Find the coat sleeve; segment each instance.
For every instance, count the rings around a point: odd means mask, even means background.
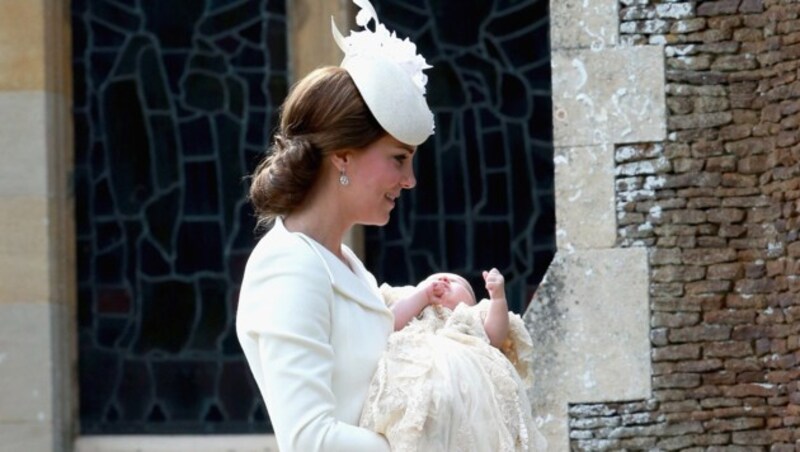
[[[295,254],[288,259],[281,259],[256,269],[246,291],[242,292],[237,319],[240,341],[249,343],[242,348],[250,349],[248,361],[254,374],[260,374],[259,383],[281,452],[332,451],[348,451],[389,452],[390,448],[385,438],[377,433],[336,420],[334,412],[336,402],[332,387],[334,353],[347,353],[347,350],[334,350],[330,342],[331,324],[331,305],[334,295],[326,269],[318,259],[299,257]]]

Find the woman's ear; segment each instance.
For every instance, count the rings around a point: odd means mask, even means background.
[[[336,170],[341,172],[346,170],[346,169],[351,157],[351,151],[347,150],[341,150],[330,153],[330,160],[332,164]]]

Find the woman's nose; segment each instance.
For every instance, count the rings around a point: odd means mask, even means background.
[[[406,173],[401,184],[404,189],[409,189],[413,188],[416,184],[416,178],[415,178],[413,166],[409,165],[409,168]]]

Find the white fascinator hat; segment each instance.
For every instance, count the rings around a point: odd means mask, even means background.
[[[392,136],[403,143],[416,146],[424,142],[434,132],[434,120],[425,98],[425,86],[428,78],[422,71],[430,67],[422,56],[417,54],[416,45],[407,38],[402,40],[380,23],[375,10],[368,0],[352,0],[361,9],[356,16],[356,24],[364,29],[360,31],[351,31],[347,38],[341,35],[332,17],[332,30],[334,39],[345,55],[340,66],[347,70],[368,107],[380,125]],[[375,31],[370,30],[367,26],[371,20],[375,20]]]

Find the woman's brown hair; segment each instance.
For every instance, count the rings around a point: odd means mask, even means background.
[[[332,152],[344,149],[363,149],[386,134],[367,107],[350,76],[344,69],[337,67],[324,67],[311,72],[292,87],[281,108],[281,121],[267,155],[254,172],[250,189],[250,196],[261,226],[278,216],[289,214],[302,203],[318,178],[323,158]]]

